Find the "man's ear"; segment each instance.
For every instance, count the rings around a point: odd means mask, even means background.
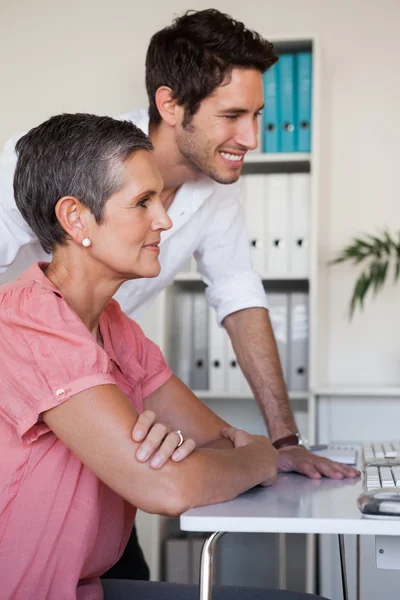
[[[162,86],[157,89],[155,96],[155,101],[159,112],[163,121],[169,126],[173,127],[180,121],[182,112],[182,107],[178,105],[176,101],[173,97],[172,90],[166,86]]]
[[[78,199],[72,196],[67,196],[61,198],[57,203],[55,209],[56,216],[61,226],[70,238],[80,244],[85,237],[89,237],[86,224],[87,210]]]

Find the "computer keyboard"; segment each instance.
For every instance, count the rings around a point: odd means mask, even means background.
[[[365,478],[365,488],[367,492],[377,489],[392,487],[400,487],[400,464],[395,466],[370,466],[366,465],[364,470]]]
[[[400,441],[392,441],[390,442],[364,442],[362,446],[362,453],[364,461],[363,467],[364,475],[364,486],[367,492],[379,489],[394,487],[400,487]]]
[[[369,460],[400,457],[400,441],[392,441],[390,442],[364,442],[362,447],[363,451],[364,461],[368,462]]]
[[[315,454],[319,456],[327,458],[333,461],[342,463],[350,465],[355,465],[357,461],[358,451],[358,447],[353,445],[342,443],[331,443],[328,445],[320,447],[316,446],[315,447],[311,447],[311,451]]]
[[[400,518],[400,441],[393,441],[389,442],[363,442],[362,447],[363,492],[357,499],[357,505],[364,517],[371,518]]]

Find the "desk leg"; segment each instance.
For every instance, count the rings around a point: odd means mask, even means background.
[[[278,588],[282,590],[287,590],[287,555],[286,534],[276,534],[277,538],[278,569]]]
[[[338,535],[339,544],[340,558],[341,572],[342,584],[343,596],[343,600],[349,600],[347,580],[346,562],[345,551],[345,546],[344,537],[343,533]]]
[[[361,572],[360,557],[360,535],[357,535],[356,538],[356,600],[360,600],[361,599],[360,590]]]
[[[212,596],[212,584],[213,562],[213,554],[217,540],[223,536],[225,532],[216,532],[206,539],[202,549],[200,565],[199,600],[211,600]]]

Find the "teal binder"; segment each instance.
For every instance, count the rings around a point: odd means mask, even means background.
[[[311,116],[312,94],[312,54],[309,52],[301,52],[296,55],[297,77],[297,148],[299,152],[311,152]]]
[[[278,105],[278,71],[277,64],[275,64],[266,71],[263,76],[264,103],[263,116],[262,152],[274,153],[279,151],[279,143],[278,139],[279,134]]]
[[[278,68],[279,88],[278,96],[279,98],[279,135],[280,143],[277,151],[286,152],[293,152],[297,151],[297,135],[295,107],[295,54],[286,54],[281,56],[277,64]]]

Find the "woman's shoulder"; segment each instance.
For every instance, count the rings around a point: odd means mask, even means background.
[[[26,310],[39,304],[39,305],[48,298],[50,300],[54,297],[54,293],[51,290],[47,289],[34,280],[18,278],[16,280],[0,285],[0,310],[5,310],[11,307],[14,311],[19,310]]]
[[[22,323],[29,321],[56,327],[58,322],[69,323],[76,318],[58,290],[47,280],[39,264],[35,263],[28,270],[15,280],[0,286],[0,319],[3,323],[10,320],[15,324]]]

